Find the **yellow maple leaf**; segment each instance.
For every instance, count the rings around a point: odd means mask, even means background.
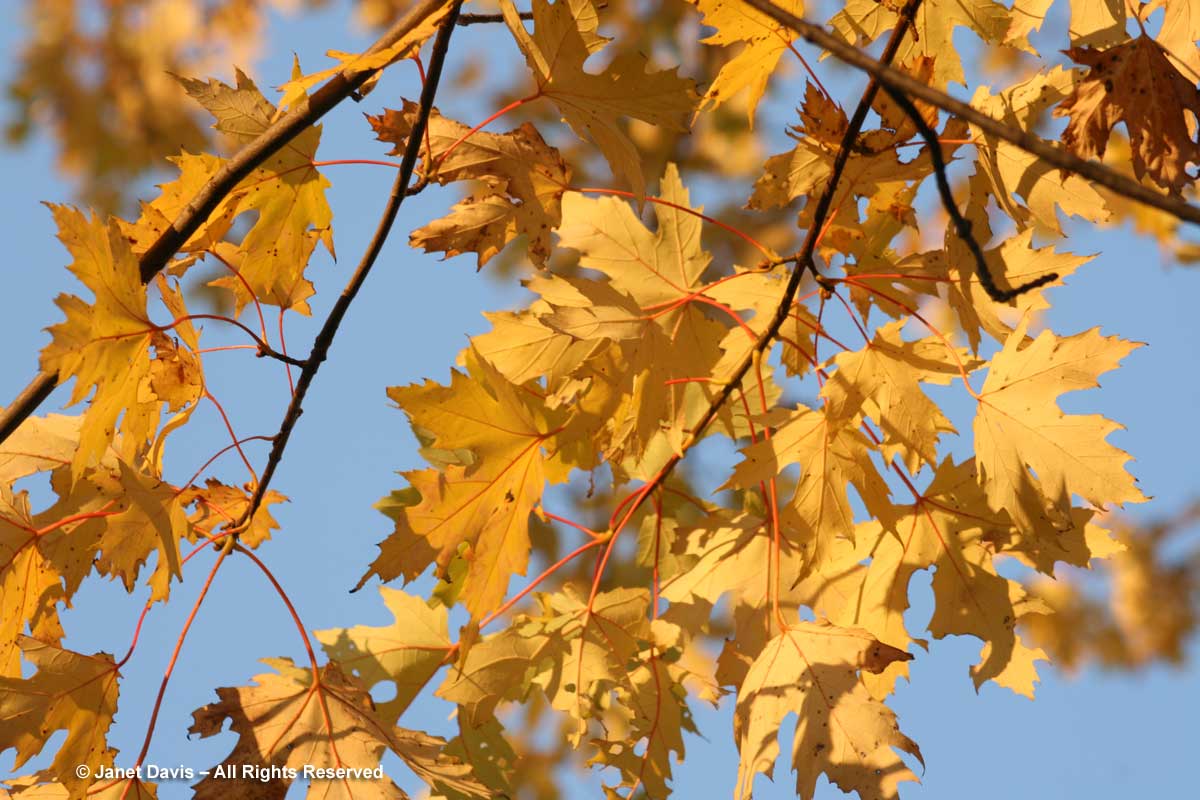
[[[898,453],[910,472],[916,472],[921,462],[936,465],[938,440],[941,433],[956,431],[937,405],[920,389],[920,382],[948,385],[963,370],[975,369],[980,362],[972,361],[965,351],[952,348],[935,336],[909,343],[899,337],[905,321],[900,320],[879,328],[871,342],[861,350],[841,353],[834,359],[837,369],[823,387],[822,396],[828,401],[831,418],[850,420],[861,413],[871,417],[879,425],[884,440],[881,449],[887,461]]]
[[[645,182],[637,149],[618,124],[621,117],[631,117],[668,130],[684,130],[697,101],[693,83],[670,70],[646,72],[646,58],[635,52],[621,53],[600,75],[586,72],[583,65],[592,52],[580,27],[578,6],[589,7],[590,3],[576,3],[575,9],[565,0],[551,4],[545,0],[534,0],[532,7],[534,30],[532,36],[525,28],[511,0],[502,0],[503,15],[536,78],[538,95],[552,99],[568,124],[577,135],[595,142],[615,173],[624,176],[638,197],[645,193]]]
[[[0,749],[16,748],[14,770],[38,754],[57,731],[65,731],[66,735],[48,771],[76,798],[83,797],[94,773],[101,767],[111,767],[116,751],[107,745],[106,736],[117,710],[118,672],[111,656],[104,652],[86,656],[28,637],[19,637],[22,655],[38,669],[30,678],[0,677]]]
[[[1007,510],[1021,529],[1033,529],[1042,518],[1061,519],[1069,514],[1071,495],[1077,495],[1100,509],[1109,503],[1141,502],[1146,499],[1123,465],[1131,456],[1104,441],[1110,433],[1123,427],[1098,415],[1066,415],[1059,408],[1055,399],[1062,393],[1096,387],[1099,375],[1112,369],[1139,344],[1101,335],[1096,329],[1062,339],[1045,330],[1033,342],[1026,344],[1027,317],[1008,338],[1002,351],[991,360],[987,380],[980,391],[974,428],[980,480],[993,507]],[[1031,481],[1030,470],[1037,476],[1041,490]]]
[[[1094,222],[1105,222],[1111,215],[1103,196],[1085,179],[1072,173],[1065,174],[1009,142],[1003,141],[975,127],[971,127],[972,138],[977,142],[977,169],[987,177],[991,192],[1002,211],[1023,227],[1032,222],[1061,236],[1062,229],[1055,210]],[[1074,88],[1078,75],[1073,71],[1057,67],[1045,72],[1041,72],[994,95],[985,87],[979,87],[970,104],[993,117],[1020,129],[1033,132],[1047,109],[1068,96]],[[1024,205],[1015,198],[1019,195]]]
[[[208,774],[195,788],[196,798],[225,798],[232,792],[257,793],[267,789],[283,795],[293,780],[275,775],[266,781],[242,769],[243,765],[266,769],[287,767],[300,772],[307,766],[324,769],[374,770],[387,749],[395,753],[435,790],[442,783],[471,796],[486,797],[483,787],[470,776],[470,768],[451,759],[436,758],[444,741],[385,723],[374,711],[374,705],[366,689],[332,662],[325,665],[315,677],[312,669],[300,669],[288,658],[263,659],[276,671],[255,676],[253,686],[218,688],[218,701],[194,711],[190,731],[204,738],[221,733],[227,720],[239,740],[220,766],[229,771],[224,778]],[[313,777],[309,794],[326,798],[368,798],[372,800],[393,800],[404,796],[390,778],[369,776]]]
[[[321,126],[312,126],[291,139],[288,147],[282,148],[247,176],[223,202],[236,207],[234,217],[253,210],[258,216],[230,260],[242,275],[221,277],[212,283],[232,291],[238,310],[253,299],[308,314],[307,298],[315,291],[303,274],[318,241],[334,254],[331,225],[332,213],[324,193],[331,184],[313,165],[321,133]],[[185,90],[216,118],[214,127],[246,145],[270,127],[276,108],[264,97],[250,78],[238,69],[236,87],[213,78],[206,82],[181,77]],[[214,214],[219,221],[233,212],[219,208]],[[254,292],[252,298],[245,284]]]
[[[715,33],[702,40],[705,44],[718,45],[745,44],[738,53],[723,65],[706,92],[699,108],[713,108],[733,98],[743,91],[748,90],[747,115],[752,129],[756,108],[781,57],[790,47],[795,33],[741,0],[692,0],[703,15],[703,24],[716,29]],[[803,0],[786,0],[777,6],[798,17],[803,16],[804,6]]]
[[[464,252],[476,252],[480,269],[518,234],[527,236],[529,257],[540,266],[544,266],[551,253],[550,233],[561,221],[561,197],[569,184],[571,172],[557,150],[549,146],[529,122],[514,130],[501,134],[472,130],[467,126],[443,116],[435,108],[429,116],[421,172],[423,178],[443,184],[460,181],[477,181],[483,183],[448,216],[427,224],[413,233],[409,242],[428,251],[443,251],[448,257]],[[388,155],[399,155],[417,117],[418,105],[406,100],[402,110],[385,110],[383,115],[367,117],[379,139],[397,145]]]
[[[30,633],[39,640],[54,644],[59,643],[64,635],[57,609],[58,602],[68,602],[92,567],[92,562],[99,546],[95,532],[61,527],[38,534],[41,528],[63,518],[63,503],[36,517],[31,516],[28,498],[24,492],[15,494],[4,484],[0,484],[0,676],[19,678],[21,674],[19,639],[28,625]]]
[[[839,539],[853,541],[855,525],[848,489],[853,486],[869,510],[883,512],[890,508],[889,491],[870,457],[873,447],[864,435],[845,420],[833,417],[828,411],[800,407],[784,415],[777,415],[781,420],[771,438],[742,448],[744,459],[736,465],[726,487],[757,488],[760,482],[770,481],[790,464],[800,464],[801,472],[792,500],[780,513],[785,532],[803,552],[807,570],[821,567],[833,551]]]
[[[182,580],[179,543],[189,535],[189,526],[176,489],[155,476],[143,473],[122,461],[115,476],[97,470],[89,476],[100,486],[101,498],[116,500],[109,508],[118,514],[87,520],[80,528],[99,528],[100,555],[96,567],[101,573],[121,578],[127,592],[132,591],[141,568],[152,553],[158,553],[156,568],[149,581],[152,601],[165,600],[169,593],[169,584],[172,577]]]
[[[460,598],[476,617],[500,604],[511,576],[524,573],[529,559],[528,517],[541,496],[546,479],[563,480],[567,471],[542,453],[556,432],[543,406],[506,381],[473,352],[467,352],[467,375],[453,371],[450,387],[432,383],[389,389],[388,395],[405,409],[417,433],[443,462],[444,469],[404,473],[420,497],[418,502],[395,509],[396,533],[381,543],[381,553],[359,585],[375,573],[386,581],[402,575],[410,581],[430,563],[424,557],[434,554],[443,573],[465,544],[470,547],[469,566]]]
[[[335,66],[306,75],[301,73],[298,58],[294,59],[292,79],[279,87],[282,93],[278,112],[273,112],[273,117],[294,106],[299,101],[307,99],[308,90],[340,74],[348,78],[366,71],[379,70],[397,61],[415,56],[421,48],[438,30],[443,20],[453,4],[447,0],[391,45],[371,53],[351,53],[334,50],[327,51],[326,55],[338,61]],[[369,92],[378,76],[374,76],[360,90],[360,96]]]
[[[911,659],[910,655],[875,640],[867,631],[824,623],[797,622],[770,640],[752,665],[739,689],[733,731],[741,756],[736,798],[750,798],[754,777],[761,772],[771,777],[779,752],[778,731],[788,714],[798,714],[791,764],[797,775],[796,793],[804,800],[813,798],[818,778],[823,773],[844,792],[857,791],[863,798],[898,798],[897,787],[901,781],[917,780],[893,748],[922,759],[917,745],[900,731],[892,710],[872,698],[858,679],[859,671],[879,672],[895,661]]]
[[[41,369],[58,375],[59,384],[76,378],[69,404],[81,402],[96,388],[79,432],[79,445],[72,460],[72,475],[77,480],[86,468],[96,463],[116,435],[118,418],[123,418],[119,429],[134,442],[145,442],[157,427],[157,401],[150,403],[154,411],[139,401],[139,389],[150,372],[150,347],[156,327],[148,317],[146,288],[141,283],[138,262],[116,223],[105,223],[95,216],[88,220],[79,211],[65,206],[50,206],[59,228],[59,237],[75,258],[69,268],[94,295],[94,303],[90,305],[74,295],[61,295],[55,300],[68,319],[49,328],[53,340],[41,351]]]
[[[910,62],[919,57],[926,56],[937,59],[931,84],[944,89],[949,82],[965,83],[960,56],[953,40],[955,28],[968,27],[985,42],[997,43],[1005,40],[1011,24],[1011,10],[992,0],[926,0],[919,7],[895,57],[898,63]],[[829,21],[835,32],[849,42],[862,46],[891,32],[899,22],[899,4],[866,0],[848,0],[844,7]]]
[[[396,689],[395,698],[376,704],[376,711],[387,723],[395,723],[421,690],[441,667],[452,647],[448,631],[448,615],[446,607],[431,607],[425,601],[399,590],[380,587],[384,602],[395,618],[394,623],[386,627],[355,626],[351,628],[321,630],[314,633],[328,655],[353,673],[369,691],[381,683],[393,683]]]
[[[188,532],[190,540],[197,540],[200,532],[212,534],[222,525],[230,525],[241,517],[248,507],[253,489],[250,483],[240,487],[227,485],[214,478],[207,478],[204,488],[188,488],[179,493],[179,505],[183,507],[195,504],[195,510],[187,517],[192,529]],[[251,522],[237,535],[239,543],[252,549],[271,538],[271,532],[281,526],[268,510],[271,505],[288,501],[287,497],[274,490],[267,490]]]

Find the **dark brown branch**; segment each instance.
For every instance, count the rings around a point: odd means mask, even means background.
[[[498,13],[492,14],[475,13],[471,14],[461,14],[456,25],[463,26],[468,26],[478,24],[500,23],[503,22],[503,15]],[[517,16],[524,21],[529,21],[533,19],[533,12],[522,12]]]
[[[996,302],[1006,303],[1015,297],[1058,279],[1059,275],[1052,272],[1008,290],[998,288],[987,264],[981,245],[973,233],[971,222],[961,214],[954,199],[946,173],[946,165],[936,131],[927,123],[911,100],[901,92],[884,85],[884,90],[911,120],[927,144],[934,170],[936,183],[942,203],[954,226],[956,233],[971,253],[975,262],[975,269],[981,284],[988,296]]]
[[[424,86],[422,90],[417,118],[409,136],[398,172],[375,232],[355,271],[332,308],[316,338],[278,432],[273,440],[267,463],[247,509],[235,524],[235,528],[251,519],[262,502],[273,475],[281,459],[295,425],[303,412],[302,405],[307,392],[328,352],[344,317],[371,270],[390,233],[397,214],[407,194],[436,94],[451,36],[455,27],[463,0],[454,0],[448,15],[443,22],[433,46]]]
[[[285,114],[258,137],[225,162],[222,168],[195,196],[175,220],[138,260],[142,283],[146,283],[163,268],[233,189],[250,173],[333,108],[355,93],[378,69],[353,73],[341,72],[328,81],[309,97],[308,101]],[[0,415],[0,442],[4,441],[47,398],[58,382],[58,375],[42,371]],[[374,53],[391,46],[447,4],[448,0],[421,0],[365,52]]]
[[[954,98],[875,59],[861,50],[835,37],[819,26],[810,23],[778,7],[768,0],[745,0],[752,6],[781,24],[793,29],[801,37],[842,61],[867,73],[882,84],[960,117],[988,134],[1011,143],[1051,165],[1079,175],[1120,195],[1158,209],[1187,222],[1200,225],[1200,208],[1181,199],[1154,191],[1098,162],[1083,159],[1049,143],[1036,135],[1005,124]]]
[[[789,315],[805,272],[810,271],[818,281],[823,280],[817,272],[813,256],[822,229],[831,209],[832,201],[846,165],[880,87],[879,82],[872,78],[863,93],[844,133],[830,174],[814,208],[812,221],[799,251],[783,261],[795,265],[771,320],[750,351],[743,359],[684,440],[681,454],[672,455],[649,487],[643,487],[629,515],[652,493],[655,485],[662,485],[687,452],[717,416],[752,367],[774,343],[779,332]],[[922,0],[908,0],[900,12],[900,18],[880,57],[880,64],[891,63]]]

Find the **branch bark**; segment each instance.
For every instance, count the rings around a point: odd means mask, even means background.
[[[221,169],[195,196],[174,222],[138,260],[142,283],[148,283],[167,263],[217,207],[224,197],[255,169],[331,110],[359,90],[378,70],[356,72],[344,71],[330,79],[309,97],[308,102],[289,111],[258,137],[230,158]],[[41,371],[0,415],[0,443],[6,440],[46,399],[58,383],[58,374]],[[420,0],[365,52],[374,53],[389,47],[411,31],[427,18],[448,4],[449,0]]]
[[[744,0],[750,5],[779,23],[793,29],[803,39],[825,50],[838,59],[869,74],[871,78],[896,91],[926,102],[963,119],[987,133],[1012,144],[1040,158],[1051,165],[1079,175],[1120,195],[1160,210],[1187,222],[1200,225],[1200,208],[1181,199],[1154,191],[1096,161],[1085,160],[1047,142],[1034,134],[1007,125],[993,118],[939,90],[920,82],[829,33],[821,27],[808,22],[778,7],[768,0]]]

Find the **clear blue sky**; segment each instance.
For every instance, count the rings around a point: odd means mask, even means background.
[[[402,482],[393,471],[420,466],[404,415],[390,408],[383,388],[429,377],[443,381],[466,336],[488,328],[479,310],[512,307],[523,299],[521,289],[477,273],[467,258],[442,263],[407,248],[405,232],[445,209],[445,194],[408,204],[366,290],[356,303],[313,389],[274,486],[294,499],[275,512],[283,528],[262,552],[313,629],[390,621],[374,589],[348,595],[389,526],[370,505]],[[1182,669],[1155,667],[1130,677],[1089,670],[1069,678],[1044,665],[1035,703],[988,684],[977,696],[966,671],[979,652],[976,639],[936,641],[930,654],[920,653],[892,702],[904,730],[920,744],[928,764],[923,787],[907,786],[906,797],[933,800],[1084,797],[1099,800],[1183,795],[1194,792],[1195,720],[1200,710],[1200,650],[1193,641],[1191,665]],[[1196,411],[1200,402],[1194,343],[1200,340],[1200,272],[1162,264],[1152,244],[1121,232],[1088,233],[1073,245],[1100,255],[1054,294],[1050,323],[1063,334],[1094,327],[1148,344],[1103,380],[1103,389],[1069,399],[1067,408],[1105,414],[1128,427],[1111,440],[1136,455],[1132,469],[1155,502],[1129,511],[1143,518],[1177,509],[1195,494]],[[215,699],[214,687],[240,685],[264,668],[255,659],[285,654],[303,660],[296,633],[271,589],[244,559],[233,559],[221,573],[190,635],[167,696],[149,761],[203,769],[225,757],[235,737],[187,741],[191,711]],[[37,352],[47,339],[41,329],[61,318],[51,299],[60,291],[77,291],[43,201],[70,202],[72,189],[55,175],[52,142],[42,140],[18,151],[0,149],[0,229],[7,256],[0,267],[1,402],[8,402],[35,372]],[[211,560],[195,558],[169,604],[150,612],[139,651],[126,668],[117,722],[109,741],[121,750],[117,765],[132,763],[171,647]],[[329,170],[339,264],[320,258],[309,270],[317,288],[315,316],[322,319],[368,237],[393,175],[387,170],[345,166]],[[208,357],[208,381],[228,406],[241,436],[274,433],[286,402],[286,383],[277,365],[236,352]],[[345,22],[345,2],[305,20],[277,19],[268,40],[280,44],[250,71],[264,89],[285,79],[293,49],[310,68],[320,66],[325,48],[354,49],[366,41]],[[119,586],[89,578],[64,620],[70,648],[124,653],[144,595],[126,596]],[[717,711],[694,704],[705,739],[688,739],[688,762],[677,771],[678,798],[729,796],[738,766],[731,734],[732,697]],[[416,94],[411,67],[403,64],[362,107],[349,104],[327,119],[322,158],[380,157],[361,114]],[[209,408],[171,442],[167,477],[182,481],[211,453],[222,434]],[[503,29],[478,27],[456,33],[456,49],[481,49],[515,64],[516,51]],[[452,736],[448,705],[432,700],[414,706],[402,723]],[[12,55],[22,33],[20,10],[11,0],[1,0],[0,52]],[[781,120],[802,86],[796,74],[785,78],[767,119]],[[759,779],[758,798],[793,797],[787,764],[780,764],[775,785]],[[472,123],[489,112],[448,96],[442,110]],[[292,321],[288,334],[293,352],[305,353],[316,326]],[[245,479],[235,456],[221,461],[221,474],[231,481]],[[186,782],[160,785],[160,798],[190,797]],[[580,783],[576,796],[597,796],[595,779]],[[418,788],[401,767],[392,772],[407,790]],[[913,628],[923,628],[921,593],[919,585]],[[0,775],[12,766],[12,751],[0,756]],[[208,326],[205,343],[221,342],[223,334]],[[42,411],[57,409],[65,397],[60,391]],[[819,797],[841,795],[822,782]],[[250,445],[259,465],[266,448]]]

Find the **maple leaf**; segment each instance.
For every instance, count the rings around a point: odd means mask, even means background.
[[[193,530],[215,533],[218,526],[231,524],[242,517],[249,505],[253,489],[251,484],[238,487],[225,485],[215,478],[208,478],[204,489],[192,487],[179,492],[179,504],[184,507],[195,504],[195,509],[187,518]],[[271,532],[280,528],[278,521],[272,516],[269,507],[289,499],[275,490],[267,490],[251,521],[238,535],[238,543],[253,549],[272,537]]]
[[[1200,163],[1200,144],[1195,140],[1194,131],[1200,119],[1200,93],[1193,78],[1183,75],[1170,60],[1160,44],[1144,34],[1131,41],[1102,50],[1076,47],[1066,52],[1072,59],[1091,68],[1086,78],[1077,84],[1073,93],[1055,109],[1055,115],[1071,117],[1061,137],[1068,149],[1082,158],[1104,155],[1113,126],[1124,121],[1129,134],[1134,174],[1140,179],[1146,176],[1176,196],[1195,179],[1185,171],[1188,163]]]
[[[407,412],[416,431],[436,449],[451,454],[462,453],[443,469],[404,473],[420,497],[419,503],[396,509],[396,533],[380,544],[381,552],[359,585],[375,574],[388,581],[402,575],[408,581],[418,576],[430,562],[422,558],[410,558],[433,553],[442,572],[465,544],[471,548],[461,598],[476,616],[499,605],[512,574],[524,574],[529,556],[528,516],[540,497],[546,479],[564,480],[566,471],[541,452],[555,434],[554,415],[548,415],[543,405],[520,393],[474,353],[467,352],[467,375],[454,371],[448,387],[429,382],[409,387],[392,387],[387,394]]]
[[[460,714],[470,726],[480,726],[492,717],[497,706],[503,700],[515,700],[525,695],[532,686],[531,679],[544,651],[549,645],[546,637],[510,626],[475,643],[460,655],[459,660],[448,672],[436,695],[460,706]]]
[[[21,478],[43,471],[48,471],[70,463],[78,444],[81,417],[55,414],[49,414],[44,417],[32,416],[25,420],[0,446],[0,486],[10,486]]]
[[[140,203],[141,214],[135,222],[117,220],[134,253],[140,255],[150,248],[184,211],[201,190],[222,168],[224,160],[210,153],[192,154],[184,152],[166,159],[178,168],[180,174],[176,180],[159,185],[160,193],[153,201]],[[194,263],[197,253],[216,246],[225,237],[233,223],[238,208],[235,201],[221,203],[179,250],[191,254],[172,263],[171,269],[179,275]]]
[[[283,775],[263,781],[242,770],[243,764],[261,769],[287,767],[299,771],[306,767],[374,771],[386,749],[396,753],[435,789],[440,780],[450,782],[460,789],[472,786],[474,796],[485,797],[484,789],[470,778],[468,769],[450,759],[439,760],[434,750],[444,742],[414,731],[393,727],[377,717],[369,694],[361,684],[344,674],[335,662],[327,663],[315,677],[313,670],[297,668],[289,658],[264,659],[276,671],[255,676],[253,686],[217,689],[218,701],[195,711],[189,732],[205,738],[221,732],[227,719],[239,742],[220,765],[227,771],[224,779],[211,774],[195,786],[196,798],[226,797],[232,792],[283,797],[292,781]],[[315,778],[310,781],[308,797],[331,798],[405,798],[405,794],[389,779],[357,774],[341,778]]]
[[[61,519],[61,504],[36,518],[31,516],[28,497],[24,492],[15,494],[4,484],[0,484],[0,676],[19,678],[21,674],[19,639],[28,625],[32,636],[47,643],[58,644],[64,635],[57,611],[58,602],[68,602],[91,569],[93,558],[99,548],[98,537],[92,532],[60,526],[38,533],[41,529]]]
[[[716,29],[715,33],[702,40],[704,44],[715,45],[745,44],[736,55],[723,65],[706,92],[698,110],[715,107],[730,100],[744,90],[748,90],[747,112],[749,123],[752,128],[757,106],[765,91],[769,78],[776,68],[779,59],[790,47],[794,34],[786,27],[740,0],[692,0],[703,15],[702,24]],[[804,6],[803,0],[788,0],[777,7],[799,17],[803,16]]]
[[[332,213],[324,193],[331,184],[313,165],[321,133],[321,126],[312,126],[291,139],[288,147],[282,148],[247,176],[223,202],[237,209],[213,212],[218,220],[253,211],[258,216],[229,259],[240,275],[216,279],[212,284],[232,291],[238,310],[253,299],[308,314],[307,298],[315,291],[303,272],[319,241],[333,254]],[[245,74],[237,70],[235,87],[213,78],[206,82],[180,77],[185,90],[217,119],[214,127],[244,145],[254,140],[270,126],[276,110]]]
[[[472,347],[501,374],[512,383],[520,385],[544,375],[550,387],[558,387],[598,346],[596,342],[582,341],[554,329],[541,321],[537,312],[532,309],[521,313],[503,312],[484,312],[484,316],[492,323],[492,331],[471,338]],[[544,314],[554,310],[547,305],[539,310]],[[533,289],[533,282],[527,283]]]
[[[571,172],[556,149],[548,146],[538,132],[529,122],[508,133],[473,132],[468,126],[446,118],[434,109],[429,115],[421,174],[425,179],[444,184],[460,181],[479,181],[483,186],[454,207],[452,214],[416,230],[409,239],[412,245],[428,251],[444,251],[448,257],[465,252],[476,252],[480,269],[517,235],[527,236],[529,257],[540,266],[544,266],[551,253],[550,233],[561,221],[561,197],[569,184]],[[388,155],[400,155],[416,120],[418,105],[406,100],[402,111],[386,110],[383,115],[367,117],[379,139],[397,145]]]
[[[600,74],[585,72],[584,63],[591,54],[575,9],[565,0],[552,4],[542,0],[534,0],[532,7],[534,30],[532,35],[526,30],[511,0],[501,0],[504,18],[535,77],[538,95],[552,99],[568,124],[577,135],[595,142],[615,173],[624,176],[639,197],[645,193],[645,182],[637,149],[620,127],[620,117],[631,117],[668,130],[686,130],[686,121],[696,106],[697,97],[692,81],[677,76],[675,70],[647,72],[645,57],[635,53],[622,53]],[[577,7],[589,8],[591,3],[576,3]]]
[[[850,419],[861,412],[869,416],[880,426],[884,439],[881,449],[887,462],[898,453],[910,472],[916,472],[921,462],[936,465],[938,439],[942,432],[957,432],[938,407],[920,388],[920,382],[947,384],[961,373],[978,366],[963,352],[934,337],[907,343],[899,337],[905,321],[896,321],[878,329],[870,344],[858,351],[840,353],[834,360],[837,368],[821,392],[828,403],[830,416],[835,419]]]
[[[853,485],[868,509],[883,513],[889,505],[889,491],[870,458],[872,446],[863,434],[829,412],[800,407],[782,417],[772,438],[741,448],[745,459],[736,465],[726,487],[756,488],[760,482],[771,481],[786,465],[800,463],[801,474],[792,499],[781,515],[795,544],[803,549],[808,569],[819,568],[828,556],[838,539],[853,540],[854,524],[848,489]]]
[[[1120,360],[1141,345],[1102,335],[1095,329],[1063,339],[1045,330],[1032,342],[1024,346],[1029,321],[1026,317],[1007,340],[1002,351],[991,360],[987,379],[978,395],[978,409],[974,427],[980,480],[993,507],[1006,509],[1020,527],[1031,530],[1042,517],[1061,518],[1069,513],[1071,495],[1078,495],[1099,508],[1108,503],[1142,502],[1146,499],[1122,465],[1131,457],[1105,441],[1108,434],[1123,427],[1096,415],[1063,415],[1055,399],[1064,392],[1096,387],[1098,375],[1115,368]],[[1039,490],[1031,481],[1031,469],[1045,489]]]
[[[655,440],[667,445],[662,452],[679,452],[685,435],[712,395],[712,389],[694,381],[695,377],[709,375],[720,356],[720,343],[727,335],[727,327],[709,317],[694,298],[703,293],[702,277],[712,258],[701,246],[701,219],[684,211],[692,205],[674,164],[668,164],[659,189],[662,202],[655,204],[657,227],[653,232],[640,222],[629,203],[612,197],[593,199],[569,192],[564,198],[560,245],[580,251],[580,265],[601,272],[609,280],[561,279],[538,285],[544,299],[556,309],[540,318],[545,325],[583,341],[608,340],[616,344],[607,351],[615,364],[598,369],[597,381],[619,390],[610,398],[612,405],[601,416],[612,436],[604,452],[610,460],[643,456]],[[641,474],[652,473],[654,468],[643,464]],[[684,383],[670,381],[684,377],[694,380]],[[593,354],[589,365],[600,364]]]
[[[931,84],[943,89],[950,82],[965,83],[960,57],[953,41],[954,32],[957,27],[968,27],[986,43],[1004,42],[1009,31],[1012,11],[1004,6],[990,0],[927,0],[918,9],[895,57],[897,62],[906,63],[924,55],[937,60]],[[897,25],[901,5],[871,0],[848,0],[843,9],[829,20],[834,32],[849,42],[862,46],[891,32]]]
[[[394,723],[443,664],[452,646],[448,634],[448,617],[446,607],[432,608],[425,601],[401,591],[380,586],[384,601],[396,620],[392,625],[384,627],[357,626],[347,629],[332,629],[314,632],[329,657],[346,667],[370,690],[380,683],[389,682],[396,686],[396,696],[387,702],[377,704],[376,711],[385,722]]]
[[[879,642],[864,630],[838,627],[828,623],[797,622],[770,640],[749,670],[739,690],[733,732],[741,755],[736,798],[749,798],[755,774],[762,772],[770,777],[779,754],[778,731],[786,716],[798,714],[791,764],[797,775],[796,793],[804,800],[811,800],[821,773],[845,792],[856,791],[864,798],[896,798],[899,782],[917,779],[892,748],[896,748],[922,760],[918,746],[899,731],[895,716],[885,705],[871,698],[858,679],[859,671],[880,672],[893,662],[910,659],[911,655]]]
[[[993,196],[1002,211],[1023,227],[1032,222],[1061,236],[1062,231],[1055,208],[1095,223],[1107,221],[1111,215],[1104,198],[1091,184],[1080,176],[1055,169],[1025,151],[978,128],[971,127],[972,138],[977,142],[977,171],[986,176]],[[979,87],[970,104],[993,117],[1013,126],[1032,133],[1048,109],[1065,98],[1074,90],[1078,76],[1074,71],[1057,67],[1040,73],[992,95],[986,87]],[[1024,200],[1024,206],[1014,198],[1017,194]],[[972,185],[973,195],[982,189]]]
[[[308,90],[338,75],[349,78],[360,72],[379,70],[395,62],[416,56],[426,41],[436,33],[453,4],[445,2],[426,16],[406,34],[389,46],[369,53],[356,54],[333,50],[327,51],[326,55],[338,61],[338,65],[307,75],[301,74],[298,57],[294,57],[292,79],[279,87],[282,95],[277,116],[302,100],[307,100]],[[367,94],[380,76],[374,75],[359,90],[359,96]]]
[[[659,594],[673,605],[702,601],[713,607],[724,593],[732,593],[735,604],[764,609],[770,599],[769,588],[763,578],[762,567],[771,557],[772,539],[763,520],[744,513],[730,519],[727,512],[711,517],[702,524],[677,531],[677,537],[683,541],[682,550],[696,560],[680,574],[663,581]],[[786,541],[783,545],[785,563],[792,567],[799,561],[790,557],[791,543]],[[780,571],[785,585],[790,585],[798,576],[789,569]]]
[[[117,475],[96,471],[89,476],[100,488],[101,495],[116,502],[107,507],[116,514],[87,520],[81,527],[98,529],[100,553],[96,566],[101,573],[121,578],[127,592],[132,591],[141,568],[151,553],[158,553],[157,565],[149,581],[152,601],[165,600],[169,593],[169,582],[172,577],[182,580],[179,541],[189,536],[189,527],[177,489],[154,476],[146,474],[121,461]]]
[[[65,787],[73,798],[82,797],[98,767],[112,767],[116,751],[107,746],[106,735],[117,709],[118,670],[111,656],[105,653],[86,656],[28,637],[20,637],[18,641],[22,655],[38,669],[30,678],[0,677],[0,749],[16,748],[14,770],[38,754],[57,731],[64,730],[66,734],[48,772]]]
[[[25,800],[74,800],[84,789],[77,789],[75,794],[63,783],[47,779],[52,777],[48,771],[42,771],[33,775],[7,779],[3,782],[11,788],[9,792],[0,787],[0,798],[7,800],[11,798],[25,798]],[[136,778],[103,782],[98,786],[89,787],[83,795],[90,800],[157,800],[157,784]]]
[[[41,351],[41,369],[58,375],[59,384],[76,378],[69,404],[77,404],[96,388],[79,432],[79,444],[71,465],[74,480],[96,461],[112,441],[123,413],[122,432],[136,440],[145,441],[157,425],[157,418],[148,419],[138,400],[138,390],[150,370],[149,346],[156,326],[149,320],[145,287],[141,283],[138,262],[115,223],[105,223],[95,216],[88,220],[77,210],[64,206],[50,206],[59,227],[59,238],[75,258],[69,269],[96,297],[90,306],[75,295],[60,295],[55,301],[68,318],[48,329],[54,339]]]
[[[800,123],[786,131],[797,143],[792,150],[771,156],[764,162],[763,173],[755,183],[746,207],[757,210],[785,206],[797,198],[812,195],[827,182],[842,138],[849,122],[844,111],[812,85],[807,84],[804,102],[798,110]],[[871,197],[884,185],[923,179],[932,171],[931,161],[924,149],[914,158],[903,162],[895,145],[908,131],[884,128],[863,136],[863,146],[855,148],[845,166],[843,176],[835,189],[832,208],[840,208],[850,197]],[[948,127],[945,138],[954,138],[952,130]]]

